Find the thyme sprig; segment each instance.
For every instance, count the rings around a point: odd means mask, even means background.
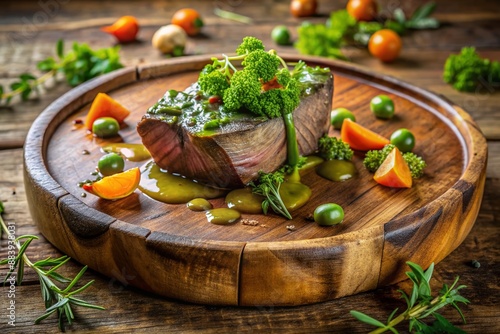
[[[464,331],[454,326],[436,311],[448,305],[453,306],[458,312],[465,324],[465,319],[457,303],[461,302],[465,304],[470,303],[467,299],[459,295],[459,291],[467,286],[461,285],[457,285],[459,279],[458,275],[451,286],[444,284],[437,297],[432,297],[432,293],[430,285],[430,281],[434,268],[433,262],[425,272],[418,264],[410,262],[406,262],[411,271],[405,273],[414,284],[410,295],[399,289],[407,304],[407,310],[395,317],[398,310],[397,308],[391,313],[386,323],[384,323],[361,312],[353,310],[349,312],[358,320],[378,328],[369,333],[374,334],[383,333],[387,331],[398,333],[395,326],[404,321],[409,321],[409,332],[426,333],[465,333]],[[432,325],[428,325],[421,320],[431,315],[436,319]]]
[[[50,316],[55,313],[58,318],[58,328],[64,332],[66,323],[70,326],[75,318],[72,307],[77,306],[101,310],[105,308],[87,302],[74,296],[85,290],[94,283],[94,279],[88,282],[79,288],[72,290],[87,270],[87,266],[84,266],[74,278],[70,279],[60,274],[56,271],[69,261],[71,258],[65,255],[58,258],[47,258],[33,263],[26,254],[28,247],[32,241],[39,238],[34,235],[23,235],[16,238],[10,231],[2,217],[4,210],[3,204],[0,200],[0,238],[5,232],[9,241],[8,248],[8,258],[0,260],[0,265],[9,265],[9,270],[4,280],[4,285],[10,280],[14,280],[17,285],[21,285],[24,275],[25,266],[27,266],[36,272],[39,278],[41,288],[41,292],[46,308],[45,313],[35,320],[35,324],[39,323]],[[60,288],[55,282],[68,285],[64,288]],[[14,254],[17,249],[17,255]]]
[[[120,62],[119,51],[119,46],[94,50],[84,43],[80,44],[73,42],[72,49],[64,54],[64,44],[63,40],[59,40],[56,44],[56,52],[58,59],[50,57],[37,63],[37,68],[46,73],[37,78],[35,75],[28,73],[21,74],[16,81],[10,84],[10,91],[6,91],[0,84],[0,102],[8,105],[15,96],[20,95],[22,101],[27,101],[32,95],[32,93],[39,93],[39,87],[50,78],[54,77],[59,73],[63,73],[66,80],[70,86],[75,86],[95,77],[123,67]]]
[[[252,182],[250,185],[254,194],[260,195],[265,197],[262,203],[263,214],[267,214],[269,207],[271,207],[275,213],[280,214],[288,219],[293,219],[282,199],[280,193],[280,185],[284,182],[285,176],[284,169],[280,169],[272,173],[266,173],[260,172],[259,177],[256,183]]]

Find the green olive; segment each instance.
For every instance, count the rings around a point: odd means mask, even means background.
[[[98,137],[103,138],[112,137],[117,135],[120,129],[119,124],[117,120],[111,117],[102,117],[95,120],[92,126],[92,132]]]
[[[396,146],[403,153],[412,151],[415,145],[415,138],[413,134],[407,129],[406,128],[402,128],[397,130],[391,135],[390,139],[390,143]]]
[[[389,119],[393,117],[395,112],[394,102],[389,96],[385,95],[378,95],[371,100],[370,104],[370,108],[374,115],[379,118],[385,119]]]
[[[313,216],[316,223],[323,226],[329,226],[339,224],[343,221],[344,217],[344,213],[343,209],[340,205],[333,203],[327,203],[319,206],[315,209]]]
[[[356,118],[355,117],[351,111],[345,108],[338,108],[331,111],[331,125],[336,129],[341,129],[344,119],[348,118],[355,122]]]
[[[98,167],[99,171],[103,176],[107,176],[119,173],[124,171],[124,164],[125,166],[124,160],[122,156],[116,153],[108,153],[100,158],[98,162]]]

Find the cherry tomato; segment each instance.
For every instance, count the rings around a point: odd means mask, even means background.
[[[357,120],[356,119],[352,112],[345,108],[338,108],[331,111],[331,125],[336,129],[341,129],[344,119],[348,118],[355,122]]]
[[[415,145],[415,138],[413,134],[407,129],[406,128],[402,128],[397,130],[391,135],[390,140],[391,144],[395,145],[400,151],[404,153],[407,152],[411,152],[413,149]]]
[[[385,95],[378,95],[373,98],[370,103],[370,108],[373,113],[377,118],[388,119],[393,118],[395,111],[394,102],[389,96]]]
[[[347,12],[358,21],[371,21],[375,19],[377,12],[377,3],[373,0],[349,0],[346,6]]]
[[[109,176],[115,174],[120,173],[124,171],[124,164],[125,166],[124,160],[122,156],[116,153],[108,153],[100,158],[98,162],[98,168],[100,173],[104,176]]]
[[[329,226],[339,224],[343,221],[344,217],[344,213],[343,209],[340,205],[333,203],[327,203],[319,206],[314,210],[313,216],[316,223],[323,226]]]
[[[182,27],[189,36],[196,36],[200,31],[204,24],[202,19],[200,15],[196,10],[189,8],[185,8],[179,10],[175,12],[172,18],[171,23]]]
[[[312,16],[316,13],[317,7],[317,1],[315,0],[292,0],[290,4],[290,11],[293,16],[298,17],[303,17]]]
[[[132,16],[123,16],[110,26],[106,26],[101,28],[101,30],[110,34],[114,35],[117,40],[121,43],[126,43],[134,41],[139,30],[139,26],[138,22],[136,18]]]
[[[392,30],[388,29],[383,29],[374,33],[369,40],[368,47],[370,54],[378,58],[384,62],[389,62],[394,61],[398,57],[401,50],[402,44],[401,39],[397,33]]]

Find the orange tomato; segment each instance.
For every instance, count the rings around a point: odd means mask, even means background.
[[[141,175],[139,167],[135,167],[126,171],[102,178],[102,179],[91,184],[90,190],[88,184],[84,189],[100,197],[100,198],[113,200],[123,198],[132,194],[139,185]]]
[[[348,144],[353,150],[366,151],[371,150],[382,149],[386,145],[390,143],[388,139],[378,134],[359,124],[354,122],[350,119],[346,118],[343,122],[341,130],[341,139]]]
[[[196,36],[200,31],[204,24],[199,13],[195,10],[190,8],[185,8],[179,10],[175,12],[172,18],[171,23],[179,26],[184,29],[188,36]]]
[[[412,185],[412,178],[410,170],[408,165],[404,159],[398,148],[394,148],[386,158],[380,166],[375,173],[373,179],[378,183],[385,186],[399,188],[410,188]]]
[[[304,17],[311,16],[315,15],[317,8],[317,1],[315,0],[292,0],[290,4],[290,11],[293,16],[298,17]]]
[[[131,42],[135,40],[139,29],[139,25],[136,18],[132,16],[123,16],[110,26],[106,26],[101,28],[101,30],[108,33],[113,35],[120,43],[124,43]]]
[[[121,124],[130,113],[130,111],[128,110],[115,100],[108,95],[104,93],[98,93],[94,99],[90,108],[89,112],[86,117],[85,124],[86,129],[92,130],[92,126],[95,120],[102,117],[111,117],[115,119]]]
[[[368,47],[370,54],[374,56],[384,62],[391,62],[395,60],[399,55],[402,47],[402,43],[401,39],[397,33],[392,30],[388,29],[383,29],[374,33],[369,40]]]
[[[377,14],[377,6],[376,1],[370,0],[349,0],[346,6],[347,12],[358,21],[370,21],[374,20]]]

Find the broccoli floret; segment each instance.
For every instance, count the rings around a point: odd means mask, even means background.
[[[426,166],[426,163],[422,158],[411,152],[405,152],[407,153],[403,153],[403,157],[410,169],[411,174],[413,179],[419,178],[423,175],[423,171]]]
[[[239,55],[244,55],[257,50],[265,50],[265,48],[261,40],[251,36],[246,36],[248,37],[244,37],[242,42],[238,47],[235,52]]]
[[[339,139],[335,137],[330,137],[327,135],[325,135],[318,140],[318,152],[321,157],[326,160],[335,160],[333,159],[342,160],[351,160],[353,155],[353,151],[348,144]]]
[[[205,70],[201,72],[198,81],[201,90],[208,95],[216,95],[222,97],[226,89],[229,88],[229,84],[227,76],[222,72],[214,69],[213,65],[207,65]]]
[[[225,109],[229,112],[234,112],[243,108],[254,114],[271,118],[279,117],[292,112],[300,104],[300,97],[303,90],[299,83],[300,73],[304,71],[309,71],[309,67],[302,62],[300,66],[296,67],[291,74],[285,61],[272,50],[266,52],[261,41],[254,37],[245,37],[236,51],[238,56],[228,56],[224,55],[222,59],[213,58],[213,63],[206,66],[200,75],[198,81],[201,91],[206,95],[216,95],[221,97]],[[238,69],[230,62],[241,61],[242,69]]]
[[[385,146],[380,150],[371,150],[367,152],[363,161],[364,166],[371,172],[375,172],[379,167],[395,146],[396,145],[390,144]]]
[[[478,86],[482,84],[494,84],[500,82],[500,63],[481,58],[477,53],[474,47],[463,47],[459,55],[450,55],[446,61],[444,67],[443,78],[445,82],[451,84],[456,89],[460,91],[466,91],[471,92],[477,89]]]
[[[262,50],[257,50],[251,52],[247,55],[242,63],[246,70],[254,72],[257,76],[263,82],[267,82],[271,80],[275,77],[277,71],[280,64],[280,61],[276,55],[267,52]]]
[[[379,150],[372,150],[367,152],[363,161],[364,166],[371,172],[375,172],[380,166],[387,157],[392,150],[394,149],[395,145],[391,144],[387,144],[383,149]],[[426,166],[426,162],[422,158],[411,152],[401,153],[408,166],[410,170],[411,174],[414,179],[421,177]]]
[[[259,97],[261,93],[261,84],[255,73],[244,70],[235,72],[231,79],[230,87],[225,90],[223,97],[224,106],[229,112],[238,110],[243,107],[256,114],[262,116],[264,116],[259,103]]]

